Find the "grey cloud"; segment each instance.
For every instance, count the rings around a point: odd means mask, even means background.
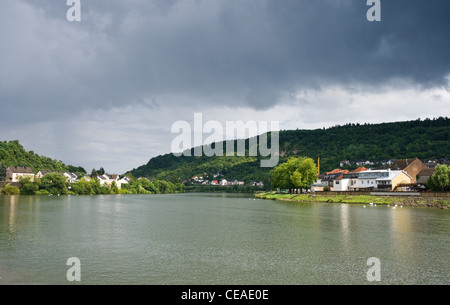
[[[424,88],[449,84],[445,77],[450,74],[450,41],[448,37],[450,2],[445,0],[412,0],[382,1],[382,22],[371,23],[366,20],[366,1],[342,0],[305,1],[291,0],[221,0],[164,0],[142,1],[82,0],[82,23],[70,23],[65,20],[66,6],[65,1],[43,0],[39,1],[5,0],[0,3],[0,35],[2,42],[0,49],[0,99],[3,110],[15,117],[49,119],[62,116],[69,116],[87,109],[107,109],[113,106],[146,103],[152,107],[158,104],[158,97],[166,95],[186,96],[207,106],[219,99],[226,98],[231,105],[245,105],[257,109],[266,109],[277,103],[281,96],[305,89],[338,86],[351,90],[355,86],[363,86],[373,91],[397,78],[404,79]],[[179,101],[172,99],[166,107],[175,107]],[[7,118],[0,125],[10,123]]]

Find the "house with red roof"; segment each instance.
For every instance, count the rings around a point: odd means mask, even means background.
[[[347,191],[351,190],[353,185],[356,184],[356,181],[361,173],[367,170],[365,167],[359,167],[350,173],[349,170],[344,170],[336,169],[331,172],[328,172],[323,181],[327,181],[331,191]]]

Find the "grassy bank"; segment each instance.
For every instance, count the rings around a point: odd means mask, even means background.
[[[332,195],[334,196],[317,194],[302,194],[298,195],[294,194],[276,194],[273,192],[262,192],[255,195],[256,198],[262,199],[288,201],[295,202],[304,202],[308,203],[317,202],[338,203],[357,204],[367,204],[371,203],[379,205],[391,205],[416,206],[433,207],[447,209],[450,207],[450,200],[446,198],[428,198],[416,197],[384,196],[360,195]]]

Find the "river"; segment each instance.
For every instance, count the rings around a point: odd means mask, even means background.
[[[69,258],[79,258],[82,284],[122,285],[127,284],[220,285],[374,284],[449,285],[450,210],[406,207],[366,207],[358,205],[313,203],[303,204],[254,199],[244,195],[222,194],[177,194],[172,195],[76,196],[0,196],[0,284],[75,284],[67,279],[67,272],[71,266],[66,264]],[[376,258],[379,262],[377,273],[380,277],[376,282],[369,282],[368,273],[372,266],[367,264],[369,258]]]

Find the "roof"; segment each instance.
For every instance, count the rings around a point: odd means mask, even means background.
[[[359,177],[359,173],[358,172],[354,173],[356,172],[352,172],[348,174],[345,174],[343,178],[346,179],[350,179],[357,178]]]
[[[352,171],[351,173],[357,173],[362,172],[367,170],[367,168],[363,167],[358,167],[358,168]]]
[[[415,159],[398,159],[394,160],[393,164],[389,167],[392,169],[403,170],[412,163],[416,160],[417,160],[421,161],[417,158],[413,158]]]
[[[15,166],[13,167],[9,167],[8,166],[7,171],[10,171],[11,173],[28,174],[34,174],[34,171],[29,167],[19,167]]]
[[[346,174],[350,173],[349,172],[348,170],[342,170],[338,168],[339,169],[334,169],[333,171],[329,172],[327,172],[327,175],[339,173]]]
[[[39,171],[42,175],[46,176],[45,175],[52,173],[54,173],[57,171],[49,170],[41,170]]]
[[[377,181],[381,181],[385,180],[388,181],[392,180],[397,176],[402,173],[409,177],[411,180],[412,178],[409,174],[402,170],[392,170],[387,172],[390,174],[386,177],[380,177],[375,180]]]
[[[426,168],[428,169],[424,169],[417,175],[421,176],[425,176],[429,177],[433,175],[436,169],[434,168]]]
[[[77,175],[73,173],[66,172],[66,173],[63,174],[70,176],[68,177],[75,179],[77,178]]]
[[[435,168],[426,168],[428,169],[423,169],[418,175],[419,177],[417,181],[418,184],[426,184],[426,183],[430,177],[434,174],[435,170]]]
[[[322,180],[323,181],[330,181],[342,179],[342,177],[345,175],[342,173],[333,173],[335,174],[330,174],[325,176]]]
[[[380,177],[375,180],[377,181],[389,181],[393,180],[396,176],[400,174],[403,171],[388,171],[389,175],[387,176]]]

